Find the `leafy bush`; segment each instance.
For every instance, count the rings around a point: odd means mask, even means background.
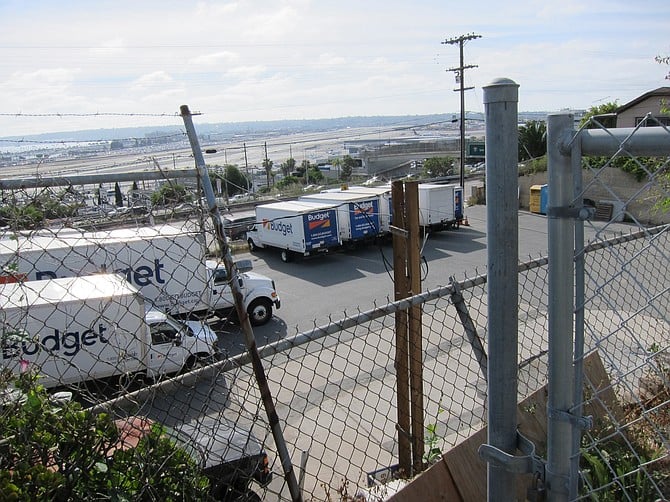
[[[583,160],[583,166],[593,169],[599,169],[606,165],[611,167],[618,168],[633,175],[638,183],[648,178],[649,175],[654,173],[667,164],[667,159],[650,157],[616,157],[611,159],[607,157],[588,157]]]
[[[187,191],[185,186],[178,184],[170,183],[164,185],[150,196],[152,205],[159,206],[178,204],[192,201],[192,196]]]
[[[670,426],[670,408],[668,404],[670,396],[670,389],[668,382],[670,355],[654,343],[649,349],[654,363],[640,380],[640,392],[638,397],[649,415],[643,418],[643,408],[637,403],[631,403],[624,406],[626,429],[619,434],[612,434],[620,428],[606,419],[601,420],[595,430],[584,436],[581,457],[581,470],[584,482],[582,492],[593,500],[602,501],[634,500],[638,501],[659,500],[659,491],[665,495],[670,494],[670,461],[665,440],[657,431]]]
[[[626,500],[654,500],[659,496],[655,484],[662,484],[667,475],[658,470],[645,473],[642,464],[659,459],[660,451],[650,451],[639,444],[635,444],[635,454],[625,442],[611,441],[598,444],[598,451],[582,451],[582,474],[586,483],[585,489],[590,495],[592,499],[601,502]]]
[[[149,434],[139,441],[136,447],[120,448],[121,434],[111,417],[105,413],[95,415],[83,409],[75,401],[54,404],[46,390],[37,383],[37,378],[29,373],[25,373],[15,380],[4,374],[0,380],[0,394],[3,398],[0,416],[0,488],[3,500],[29,501],[36,500],[72,501],[76,500],[105,499],[124,501],[141,500],[205,500],[208,496],[209,483],[187,452],[179,449],[163,435],[160,426],[154,426]]]
[[[434,157],[432,158],[427,158],[423,163],[423,175],[430,177],[439,177],[454,174],[454,159],[450,157]]]
[[[6,206],[0,207],[0,225],[9,227],[14,230],[34,230],[42,227],[45,219],[44,213],[32,204],[27,206]]]
[[[546,156],[542,156],[526,161],[518,166],[518,175],[521,176],[533,174],[547,171],[547,160]]]

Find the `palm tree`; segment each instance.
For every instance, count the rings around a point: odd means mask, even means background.
[[[519,149],[519,161],[532,159],[546,155],[547,146],[546,139],[546,122],[531,120],[519,128],[519,135],[518,139]]]
[[[294,171],[296,166],[296,162],[294,158],[289,158],[279,166],[284,176],[289,176]]]
[[[265,168],[266,172],[267,184],[268,188],[269,188],[271,184],[270,183],[271,173],[273,165],[273,161],[269,159],[267,157],[263,159],[262,166]]]

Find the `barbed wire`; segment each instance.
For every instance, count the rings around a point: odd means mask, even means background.
[[[0,116],[11,117],[87,117],[110,116],[135,117],[178,117],[182,116],[178,112],[164,113],[132,113],[110,112],[77,113],[46,113],[0,112]],[[191,115],[199,115],[200,113],[196,112]]]

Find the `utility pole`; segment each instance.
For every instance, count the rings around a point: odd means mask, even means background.
[[[460,63],[459,67],[451,68],[446,71],[452,71],[456,73],[456,82],[460,84],[458,89],[454,89],[455,92],[460,92],[460,185],[464,190],[465,166],[465,124],[466,120],[465,115],[465,90],[473,89],[475,87],[465,87],[464,70],[478,67],[475,65],[464,65],[464,61],[463,46],[466,41],[473,40],[481,37],[481,35],[471,34],[454,37],[446,40],[441,43],[451,45],[458,44],[460,52]]]
[[[247,178],[247,184],[248,186],[251,182],[252,189],[253,187],[253,181],[250,176],[249,171],[247,153],[246,142],[243,143],[244,153],[245,167],[245,171]]]
[[[267,142],[264,142],[264,148],[265,156],[264,160],[263,165],[266,171],[266,178],[268,190],[270,187],[270,169],[268,156],[267,149]]]

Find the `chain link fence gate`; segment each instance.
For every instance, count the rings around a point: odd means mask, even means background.
[[[567,245],[570,257],[574,247],[574,269],[571,259],[563,269],[554,271],[557,278],[550,286],[550,302],[564,302],[568,307],[550,327],[550,360],[575,362],[561,367],[550,368],[547,477],[548,499],[646,500],[665,499],[670,495],[670,461],[668,455],[668,427],[670,423],[668,368],[669,331],[668,225],[648,226],[649,221],[666,221],[669,199],[670,131],[648,114],[634,129],[607,129],[594,117],[580,130],[574,133],[572,114],[559,114],[548,118],[550,267]],[[585,377],[582,366],[586,357],[596,353],[602,359],[609,376],[608,386],[615,392],[616,399],[605,399],[597,390],[600,384]],[[612,240],[605,235],[615,222],[632,221],[633,232]],[[581,418],[584,407],[596,403],[605,411],[590,422]],[[565,234],[566,230],[574,233],[575,239],[552,246],[552,239]],[[621,170],[631,172],[642,182],[637,184],[631,174],[623,183],[615,181]],[[574,292],[565,278],[575,276]],[[585,231],[592,237],[585,241]]]

